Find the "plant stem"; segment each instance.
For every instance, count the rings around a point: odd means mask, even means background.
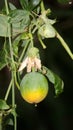
[[[16,71],[14,74],[15,83],[18,89],[19,91],[20,89],[20,87],[17,81]]]
[[[14,78],[14,72],[12,72],[12,81],[13,79],[12,84],[12,106],[14,114],[14,130],[17,130],[17,120],[15,112],[16,111],[15,108],[15,91]]]
[[[38,33],[38,38],[44,50],[45,48],[46,50],[46,46],[42,40],[39,34]]]
[[[15,77],[14,79],[14,74],[16,71],[15,72],[16,69],[14,61],[13,52],[13,50],[11,40],[10,34],[11,32],[11,28],[9,23],[9,39],[10,53],[12,62],[11,62],[12,76],[12,105],[14,112],[16,111],[15,108],[15,91],[14,87],[15,88],[14,81]],[[17,128],[17,121],[15,113],[13,116],[14,116],[14,130],[18,129]]]
[[[12,79],[8,87],[4,100],[6,101],[8,99],[9,93],[11,89],[12,85]]]
[[[2,130],[2,116],[0,116],[0,130]]]
[[[7,16],[9,13],[9,12],[7,0],[5,0],[5,4]]]
[[[16,69],[14,60],[13,51],[11,37],[11,25],[9,22],[8,27],[8,34],[9,38],[8,36],[9,42],[10,51],[11,61],[11,67],[10,65],[11,69],[12,73],[11,71],[12,76],[12,80],[9,86],[7,93],[5,97],[5,99],[6,101],[9,94],[11,86],[12,86],[12,107],[14,112],[15,112],[15,91],[14,87],[15,89],[14,82],[14,72],[16,72]],[[14,117],[14,130],[18,129],[16,128],[17,126],[16,121],[17,123],[16,119],[16,115],[15,114],[13,115]],[[7,0],[5,0],[6,12],[8,16],[9,12]],[[1,130],[1,129],[0,128],[0,130]]]
[[[73,54],[70,49],[69,47],[62,37],[61,37],[59,33],[57,31],[57,37],[61,43],[64,48],[67,52],[71,58],[72,60],[73,58]]]
[[[15,83],[14,78],[15,80],[14,73],[16,72],[15,69],[16,71],[14,60],[13,54],[13,50],[11,42],[11,38],[9,34],[9,40],[10,52],[12,63],[11,61],[11,65],[12,73],[11,71],[12,77],[12,106],[14,113],[16,111],[15,108],[15,88],[14,81]],[[18,129],[17,128],[17,121],[15,113],[13,116],[14,116],[14,130]],[[10,27],[9,25],[9,30],[11,30]],[[9,31],[9,33],[10,33],[10,32]]]
[[[19,61],[20,63],[22,59],[27,48],[29,42],[27,42],[20,56]]]
[[[15,113],[15,110],[16,112],[15,107],[15,88],[14,90],[15,86],[14,84],[15,80],[14,82],[15,77],[14,74],[16,71],[16,69],[13,55],[13,51],[11,38],[10,33],[11,35],[11,27],[9,23],[9,29],[8,27],[9,31],[9,44],[10,50],[11,60],[12,62],[11,63],[11,67],[12,71],[11,69],[12,73],[11,71],[12,77],[12,107]],[[16,115],[14,113],[13,117],[14,115],[14,130],[18,129],[15,127],[17,127],[17,123],[15,122],[17,122]]]

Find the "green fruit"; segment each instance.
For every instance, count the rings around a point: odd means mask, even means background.
[[[21,95],[25,101],[27,101],[29,103],[35,103],[35,104],[40,102],[47,96],[48,90],[49,89],[48,86],[48,82],[46,78],[43,74],[36,72],[31,72],[27,74],[23,77],[23,78],[20,84],[20,91]]]

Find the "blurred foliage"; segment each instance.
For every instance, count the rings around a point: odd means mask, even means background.
[[[56,0],[61,4],[69,4],[71,1],[72,0]]]

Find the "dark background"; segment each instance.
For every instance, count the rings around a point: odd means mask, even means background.
[[[21,98],[20,94],[16,88],[16,99],[18,118],[17,116],[18,122],[18,126],[17,130],[72,130],[73,128],[73,62],[67,53],[61,45],[59,41],[55,38],[51,39],[46,39],[45,42],[47,46],[47,48],[46,50],[42,50],[41,46],[40,48],[42,61],[42,63],[60,76],[63,80],[65,85],[64,86],[64,92],[57,98],[54,97],[54,89],[52,84],[50,84],[50,89],[48,94],[45,100],[38,104],[36,108],[34,105],[32,105],[27,103]],[[67,4],[61,5],[63,4],[59,4],[57,1],[49,0],[44,0],[46,8],[51,8],[52,12],[52,18],[56,18],[57,19],[57,23],[54,25],[55,27],[63,37],[73,52],[73,2],[71,5]],[[10,75],[8,70],[6,69],[8,68],[4,68],[1,72],[0,70],[0,98],[4,98],[4,95],[6,91],[7,87],[9,83]],[[11,1],[18,7],[20,7],[18,0],[9,0]],[[0,4],[1,8],[2,8],[4,1],[0,1]],[[11,127],[5,129],[8,130],[13,130],[13,128]]]

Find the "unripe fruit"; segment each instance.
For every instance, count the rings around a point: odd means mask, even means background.
[[[46,78],[43,74],[36,72],[29,72],[31,73],[27,73],[23,78],[20,84],[20,91],[21,95],[25,101],[29,102],[27,103],[32,103],[36,104],[40,102],[47,96],[48,90],[49,89],[48,86],[48,82]]]

